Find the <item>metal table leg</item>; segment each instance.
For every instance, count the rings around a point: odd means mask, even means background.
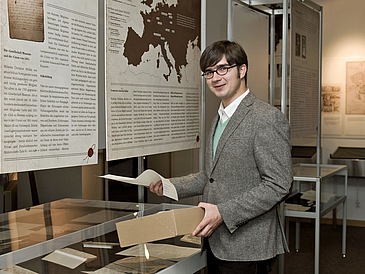
[[[342,255],[344,259],[346,256],[346,234],[347,216],[347,197],[343,203],[343,220],[342,237]]]
[[[335,231],[337,228],[337,208],[334,208],[332,211],[332,227]]]
[[[315,270],[315,274],[319,274],[319,258],[320,252],[319,254],[320,248],[320,224],[321,214],[320,216],[321,210],[321,194],[320,196],[321,190],[321,182],[318,178],[316,184],[316,200],[315,219]]]
[[[299,252],[300,246],[300,218],[296,218],[296,235],[295,248],[296,252]]]

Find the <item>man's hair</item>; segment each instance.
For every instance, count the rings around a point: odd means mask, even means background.
[[[206,68],[216,65],[225,55],[227,61],[229,65],[237,64],[239,70],[239,67],[244,64],[246,67],[245,83],[247,86],[248,59],[244,50],[238,43],[226,40],[221,40],[223,41],[218,41],[212,44],[205,49],[201,56],[200,61],[200,67],[202,72],[205,72]]]

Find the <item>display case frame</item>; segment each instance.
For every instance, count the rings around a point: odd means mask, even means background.
[[[192,207],[191,205],[171,204],[156,204],[134,203],[88,200],[76,199],[63,199],[57,201],[3,214],[0,215],[0,221],[2,230],[10,233],[1,234],[1,243],[8,243],[10,247],[0,250],[0,269],[17,265],[27,264],[30,260],[36,260],[40,261],[42,257],[56,250],[78,244],[89,239],[101,237],[109,233],[116,233],[116,228],[115,224],[122,221],[153,214],[162,211]],[[195,246],[199,251],[188,257],[176,262],[172,265],[157,272],[166,274],[173,273],[194,273],[205,267],[206,263],[206,253],[200,251],[200,246]],[[34,222],[36,226],[29,226],[30,235],[27,231],[20,231],[16,237],[6,237],[17,232],[10,232],[16,228],[24,227],[24,220],[30,220],[29,224]],[[172,245],[179,245],[178,240],[171,240]],[[59,223],[65,228],[60,233]],[[80,229],[79,225],[83,223],[84,227]],[[93,222],[86,224],[88,221],[86,217]],[[35,229],[41,232],[34,234]],[[74,229],[70,228],[74,222]],[[39,216],[44,216],[41,221]]]
[[[293,190],[287,201],[296,195],[301,194],[300,183],[315,183],[315,206],[313,211],[302,211],[285,209],[286,229],[287,240],[289,237],[289,218],[292,217],[296,218],[296,251],[299,252],[300,244],[299,245],[300,233],[300,218],[305,218],[314,219],[315,225],[315,269],[314,273],[319,274],[319,268],[320,230],[321,218],[323,217],[331,211],[334,212],[332,216],[334,226],[336,223],[336,208],[342,204],[343,208],[342,242],[342,256],[346,257],[346,231],[347,209],[347,191],[348,171],[346,165],[311,164],[297,164],[293,166]],[[338,188],[342,189],[343,191],[331,198],[325,203],[321,202],[322,194],[322,190],[327,181],[334,179],[336,176],[336,183],[333,187],[335,192],[338,192]],[[307,172],[303,172],[305,168]],[[339,186],[336,184],[343,184]]]

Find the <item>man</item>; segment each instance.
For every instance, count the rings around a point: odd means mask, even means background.
[[[278,205],[290,191],[292,178],[290,134],[288,121],[280,111],[255,97],[247,87],[247,77],[248,63],[246,53],[238,43],[227,41],[219,41],[206,48],[200,59],[200,66],[209,88],[221,101],[217,116],[213,121],[207,141],[206,162],[206,170],[196,174],[170,179],[176,188],[180,199],[197,195],[203,195],[203,202],[198,205],[205,209],[205,216],[192,235],[206,237],[203,246],[207,248],[209,273],[269,273],[277,255],[283,253],[287,248],[277,209]],[[158,182],[149,186],[151,192],[162,195],[162,183]]]

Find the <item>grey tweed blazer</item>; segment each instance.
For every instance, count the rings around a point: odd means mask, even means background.
[[[277,210],[277,205],[290,191],[292,180],[290,129],[288,121],[279,110],[255,97],[251,91],[247,96],[243,99],[228,123],[219,141],[214,161],[212,157],[212,147],[214,131],[219,117],[217,115],[213,121],[207,141],[206,158],[206,170],[198,173],[170,179],[176,187],[180,199],[197,195],[203,195],[203,201],[217,205],[224,222],[218,227],[208,239],[212,251],[218,259],[234,261],[254,261],[268,259],[285,252],[287,248],[285,237]]]

